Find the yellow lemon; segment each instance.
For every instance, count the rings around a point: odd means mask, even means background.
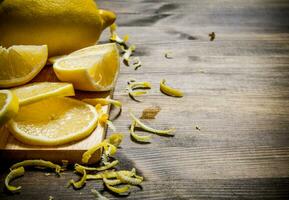
[[[51,146],[63,144],[79,140],[91,134],[97,124],[98,115],[94,107],[81,101],[65,97],[54,97],[46,99],[27,105],[21,106],[18,113],[8,124],[9,131],[20,141],[26,144],[35,145]]]
[[[39,46],[27,45],[19,45],[17,46],[13,46],[7,49],[0,47],[0,88],[6,88],[21,85],[26,83],[33,79],[40,71],[45,65],[47,60],[48,52],[46,45]]]
[[[114,13],[109,11],[99,9],[93,0],[21,0],[0,0],[0,43],[2,46],[9,47],[13,45],[39,45],[48,44],[49,56],[67,54],[78,49],[86,47],[95,44],[103,30],[114,22],[116,17]]]
[[[30,104],[40,100],[52,97],[60,96],[64,97],[65,96],[73,96],[75,95],[73,86],[69,83],[55,82],[41,82],[37,83],[33,83],[29,84],[16,88],[12,89],[12,92],[17,96],[19,100],[19,104],[22,106],[23,105]]]
[[[8,121],[17,114],[19,106],[17,96],[10,91],[8,90],[0,90],[0,125],[2,125]]]
[[[108,43],[110,44],[97,45],[85,48],[77,51],[61,59],[57,59],[53,66],[54,71],[59,80],[72,83],[75,89],[83,90],[88,91],[107,91],[113,88],[115,82],[119,71],[119,53],[117,48],[114,43]]]

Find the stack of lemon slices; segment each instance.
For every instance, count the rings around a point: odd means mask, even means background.
[[[116,45],[112,43],[110,44],[98,45],[86,48],[75,52],[67,56],[55,60],[53,68],[59,80],[65,82],[42,82],[26,84],[36,76],[41,69],[45,66],[47,59],[47,46],[14,46],[7,49],[0,47],[0,88],[5,88],[0,91],[0,126],[6,125],[11,133],[20,141],[27,144],[49,146],[60,145],[82,139],[90,135],[97,125],[98,115],[94,107],[84,102],[68,97],[75,95],[74,88],[87,91],[106,91],[111,89],[114,85],[119,69],[119,54]]]

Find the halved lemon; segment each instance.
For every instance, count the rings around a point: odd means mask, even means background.
[[[59,145],[79,140],[86,137],[92,133],[96,126],[98,117],[96,110],[94,107],[78,100],[66,97],[53,97],[51,98],[45,99],[32,104],[21,106],[18,113],[8,124],[9,131],[20,141],[27,144],[34,145],[52,146]]]
[[[72,83],[75,89],[83,90],[88,91],[107,91],[113,88],[115,82],[119,71],[119,53],[117,47],[114,43],[108,43],[110,44],[97,45],[85,48],[77,51],[61,59],[56,60],[53,66],[54,71],[56,75],[61,81],[68,82]]]
[[[12,46],[7,49],[0,47],[0,88],[7,88],[16,86],[24,84],[28,82],[34,78],[41,70],[45,66],[48,55],[48,50],[46,45],[39,46],[27,45],[19,45],[17,46]]]
[[[22,105],[30,104],[43,99],[51,97],[60,96],[64,97],[65,96],[73,96],[75,95],[73,85],[69,83],[55,82],[40,82],[38,83],[34,83],[26,85],[16,88],[12,89],[13,93],[19,98],[19,103],[22,107]]]
[[[2,125],[8,121],[17,114],[19,107],[18,99],[17,96],[10,91],[8,90],[0,90],[0,125]]]

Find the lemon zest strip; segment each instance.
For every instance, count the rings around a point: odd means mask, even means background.
[[[16,168],[29,166],[36,166],[45,167],[53,169],[55,169],[55,171],[58,175],[59,174],[61,170],[61,166],[53,163],[49,161],[41,160],[26,160],[15,164],[10,167],[11,171],[12,170]]]
[[[111,156],[115,155],[115,154],[117,151],[117,147],[116,147],[113,145],[109,143],[107,143],[107,151],[106,149],[105,154],[109,155],[107,156]]]
[[[137,89],[151,89],[151,83],[149,82],[130,82],[128,86],[128,88],[132,90]]]
[[[119,101],[111,99],[105,98],[86,98],[81,100],[83,101],[90,104],[95,106],[96,105],[98,104],[105,105],[111,104],[117,107],[121,107],[122,105],[123,104]]]
[[[117,160],[114,161],[104,166],[102,166],[96,169],[99,171],[103,171],[111,168],[114,167],[119,164],[119,161]]]
[[[148,82],[131,82],[131,81],[127,84],[129,84],[127,88],[129,96],[134,100],[136,101],[140,101],[135,98],[136,96],[140,96],[145,94],[148,92],[144,91],[133,91],[136,89],[151,89],[151,84]]]
[[[122,184],[122,181],[118,179],[108,180],[110,179],[105,179],[105,183],[111,186],[115,186],[116,185]]]
[[[141,136],[135,133],[134,128],[135,130],[136,121],[133,121],[130,128],[130,133],[131,135],[136,141],[141,142],[150,142],[151,136],[152,135],[147,135]]]
[[[102,105],[103,106],[110,104],[112,104],[114,106],[119,108],[119,110],[115,117],[112,119],[116,119],[119,115],[120,117],[120,115],[122,111],[122,103],[119,101],[107,98],[84,98],[86,99],[82,99],[82,101],[95,106],[98,104]]]
[[[173,59],[172,54],[171,56],[171,52],[166,52],[165,54],[165,58],[169,59]]]
[[[12,170],[10,172],[6,177],[5,180],[5,186],[9,191],[13,193],[18,192],[19,192],[22,187],[20,186],[16,187],[11,185],[9,185],[10,181],[16,178],[24,175],[25,171],[23,166],[19,166],[21,167],[15,168]]]
[[[121,195],[122,194],[126,192],[130,189],[130,186],[128,185],[124,186],[119,188],[111,186],[105,182],[108,180],[105,178],[103,178],[103,180],[105,184],[106,187],[113,192]]]
[[[84,172],[83,171],[83,170],[88,171],[103,171],[111,168],[117,165],[118,163],[119,165],[119,161],[117,160],[114,161],[107,165],[99,167],[89,167],[83,166],[79,164],[75,164],[75,170],[80,173]]]
[[[128,41],[129,37],[128,35],[125,35],[123,39],[120,38],[116,32],[117,26],[115,23],[110,26],[110,31],[111,35],[110,40],[112,42],[114,42],[124,47],[125,48],[127,48],[128,45],[125,43]]]
[[[172,88],[173,87],[168,87],[170,86],[166,85],[166,81],[164,78],[160,83],[160,90],[164,93],[170,96],[179,97],[183,97],[183,92],[181,90]]]
[[[130,59],[132,55],[132,54],[135,50],[136,49],[135,45],[132,45],[128,47],[128,49],[123,48],[121,49],[125,52],[124,53],[122,57],[123,60],[126,65],[129,66],[130,64]]]
[[[130,115],[135,122],[143,129],[149,132],[150,132],[162,135],[169,135],[173,136],[174,135],[170,132],[172,132],[176,130],[173,128],[165,130],[160,130],[152,128],[148,126],[143,123],[136,117],[130,112]]]
[[[85,185],[87,178],[86,170],[84,168],[82,172],[83,175],[81,179],[79,181],[75,182],[73,179],[69,181],[69,183],[71,186],[72,184],[75,189],[79,189],[83,187]]]
[[[112,170],[113,171],[105,171],[101,173],[95,174],[87,174],[87,180],[90,179],[102,179],[104,177],[108,179],[112,178],[116,178],[117,177],[117,173],[121,173],[127,176],[136,176],[135,174],[135,170],[133,169],[132,171],[122,170],[117,172]]]
[[[135,70],[136,70],[142,66],[142,63],[139,57],[135,57],[133,60],[132,66],[133,66]]]
[[[102,148],[106,145],[107,141],[105,139],[104,141],[96,145],[95,145],[89,149],[85,152],[84,153],[82,156],[82,162],[84,163],[88,163],[88,162],[92,155],[94,153],[98,150]]]
[[[101,174],[87,174],[87,180],[96,180],[104,178],[103,177],[103,175]]]
[[[97,112],[99,116],[98,117],[98,122],[103,128],[106,125],[115,132],[116,130],[116,128],[110,120],[107,119],[109,119],[109,115],[103,112],[101,106],[102,108],[101,104],[97,104],[95,107]]]
[[[122,133],[115,133],[111,135],[110,135],[108,139],[108,143],[109,143],[115,146],[116,147],[118,147],[122,141],[122,140],[124,136]]]
[[[121,173],[117,173],[117,178],[123,183],[128,183],[132,185],[140,185],[142,183],[143,179],[142,177],[140,178],[132,178]]]
[[[89,149],[85,152],[83,153],[82,158],[82,162],[87,164],[93,153],[94,153],[98,150],[104,148],[104,149],[109,156],[114,155],[116,153],[117,149],[117,147],[112,144],[111,144],[107,141],[112,141],[115,143],[113,144],[120,145],[118,144],[122,141],[122,137],[121,134],[112,134],[112,136],[102,142],[98,144],[97,144]]]

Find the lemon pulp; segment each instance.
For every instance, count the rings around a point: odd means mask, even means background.
[[[94,107],[80,101],[66,97],[52,97],[29,105],[21,106],[17,116],[10,121],[8,127],[10,131],[16,138],[24,143],[32,145],[39,145],[50,146],[59,145],[82,139],[87,136],[93,131],[97,124],[97,120],[98,116]]]
[[[45,65],[48,55],[47,45],[40,46],[22,45],[17,46],[13,46],[7,49],[0,47],[0,88],[6,88],[21,85],[26,83],[33,79],[40,71]]]
[[[74,90],[72,84],[68,83],[56,82],[41,82],[37,83],[34,83],[26,85],[13,89],[12,90],[15,95],[19,98],[19,101],[20,105],[24,105],[36,102],[37,101],[47,98],[55,96],[73,96],[75,95]]]
[[[90,91],[107,91],[113,88],[115,82],[119,71],[119,53],[117,48],[114,43],[108,43],[110,44],[97,45],[82,49],[71,54],[67,56],[62,59],[57,60],[53,67],[57,77],[62,81],[69,82],[73,84],[74,88],[81,90]]]

